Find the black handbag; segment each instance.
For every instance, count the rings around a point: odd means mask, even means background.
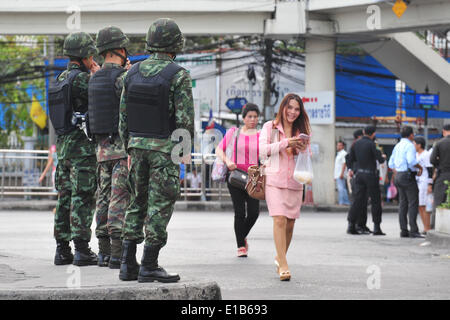
[[[240,169],[236,169],[232,171],[229,171],[228,178],[228,183],[234,187],[238,188],[242,190],[246,190],[246,186],[248,179],[248,173]],[[234,161],[237,165],[237,150],[238,140],[240,133],[240,129],[239,127],[238,131],[235,144],[235,154]]]

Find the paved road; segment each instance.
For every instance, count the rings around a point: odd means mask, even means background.
[[[346,219],[345,213],[330,213],[304,212],[297,223],[288,259],[293,277],[290,282],[280,282],[277,277],[273,260],[275,253],[272,237],[272,221],[266,212],[262,213],[249,237],[249,258],[237,258],[233,229],[233,214],[229,212],[175,212],[169,227],[169,242],[162,252],[160,264],[170,271],[179,272],[184,282],[215,281],[220,285],[223,299],[450,299],[450,250],[423,246],[424,239],[400,239],[397,214],[387,214],[383,216],[383,229],[388,235],[384,237],[364,236],[352,236],[345,234]],[[39,211],[18,211],[12,212],[0,211],[0,289],[35,287],[65,287],[74,271],[66,266],[57,267],[52,264],[55,245],[52,236],[52,213]],[[120,285],[117,275],[118,271],[93,266],[81,268],[80,279],[81,286]],[[90,245],[97,251],[97,244],[95,240]],[[142,251],[141,245],[138,252],[139,258]]]

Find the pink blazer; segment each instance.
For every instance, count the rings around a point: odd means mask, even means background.
[[[282,125],[280,123],[275,127],[279,130],[272,129],[273,121],[268,121],[263,126],[260,136],[259,142],[260,158],[261,162],[265,164],[266,184],[272,186],[280,188],[285,188],[293,190],[303,190],[303,185],[294,180],[293,175],[295,167],[295,157],[287,154],[288,140],[285,135]]]

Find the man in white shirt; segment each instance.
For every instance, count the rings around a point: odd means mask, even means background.
[[[187,175],[187,179],[190,183],[190,187],[193,188],[200,188],[201,186],[202,179],[201,175],[198,175],[196,169],[194,168],[193,167],[192,172]]]
[[[346,165],[345,158],[347,154],[345,150],[345,143],[340,140],[337,144],[337,154],[335,159],[335,163],[334,178],[336,181],[338,192],[338,205],[350,205],[348,194],[346,186]]]
[[[418,209],[419,201],[418,196],[419,192],[415,177],[422,175],[422,167],[418,162],[416,158],[416,150],[413,143],[414,139],[414,132],[411,126],[406,126],[401,129],[401,140],[394,148],[388,165],[394,172],[395,176],[394,180],[399,194],[399,220],[401,232],[399,237],[424,238],[419,232],[416,220],[418,213]],[[410,227],[408,231],[408,222]]]

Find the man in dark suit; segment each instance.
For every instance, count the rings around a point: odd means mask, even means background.
[[[434,200],[434,209],[446,200],[446,194],[447,186],[444,182],[447,180],[450,181],[450,124],[446,124],[443,129],[443,138],[434,144],[432,153],[430,157],[430,162],[434,165],[437,170],[437,176],[434,182],[433,190]],[[434,230],[435,218],[435,210],[433,210],[431,222],[431,226]]]
[[[348,214],[348,225],[347,234],[362,234],[356,228],[356,223],[361,220],[361,214],[363,210],[367,210],[367,197],[371,198],[372,217],[374,224],[374,228],[373,235],[385,235],[380,228],[382,212],[381,203],[381,198],[379,184],[379,177],[377,173],[377,161],[382,164],[385,160],[382,156],[380,151],[376,149],[374,141],[376,128],[372,126],[367,126],[364,130],[364,136],[360,139],[356,141],[350,151],[348,161],[351,165],[355,175],[353,194],[353,202]],[[356,163],[356,167],[353,169],[353,163]]]

